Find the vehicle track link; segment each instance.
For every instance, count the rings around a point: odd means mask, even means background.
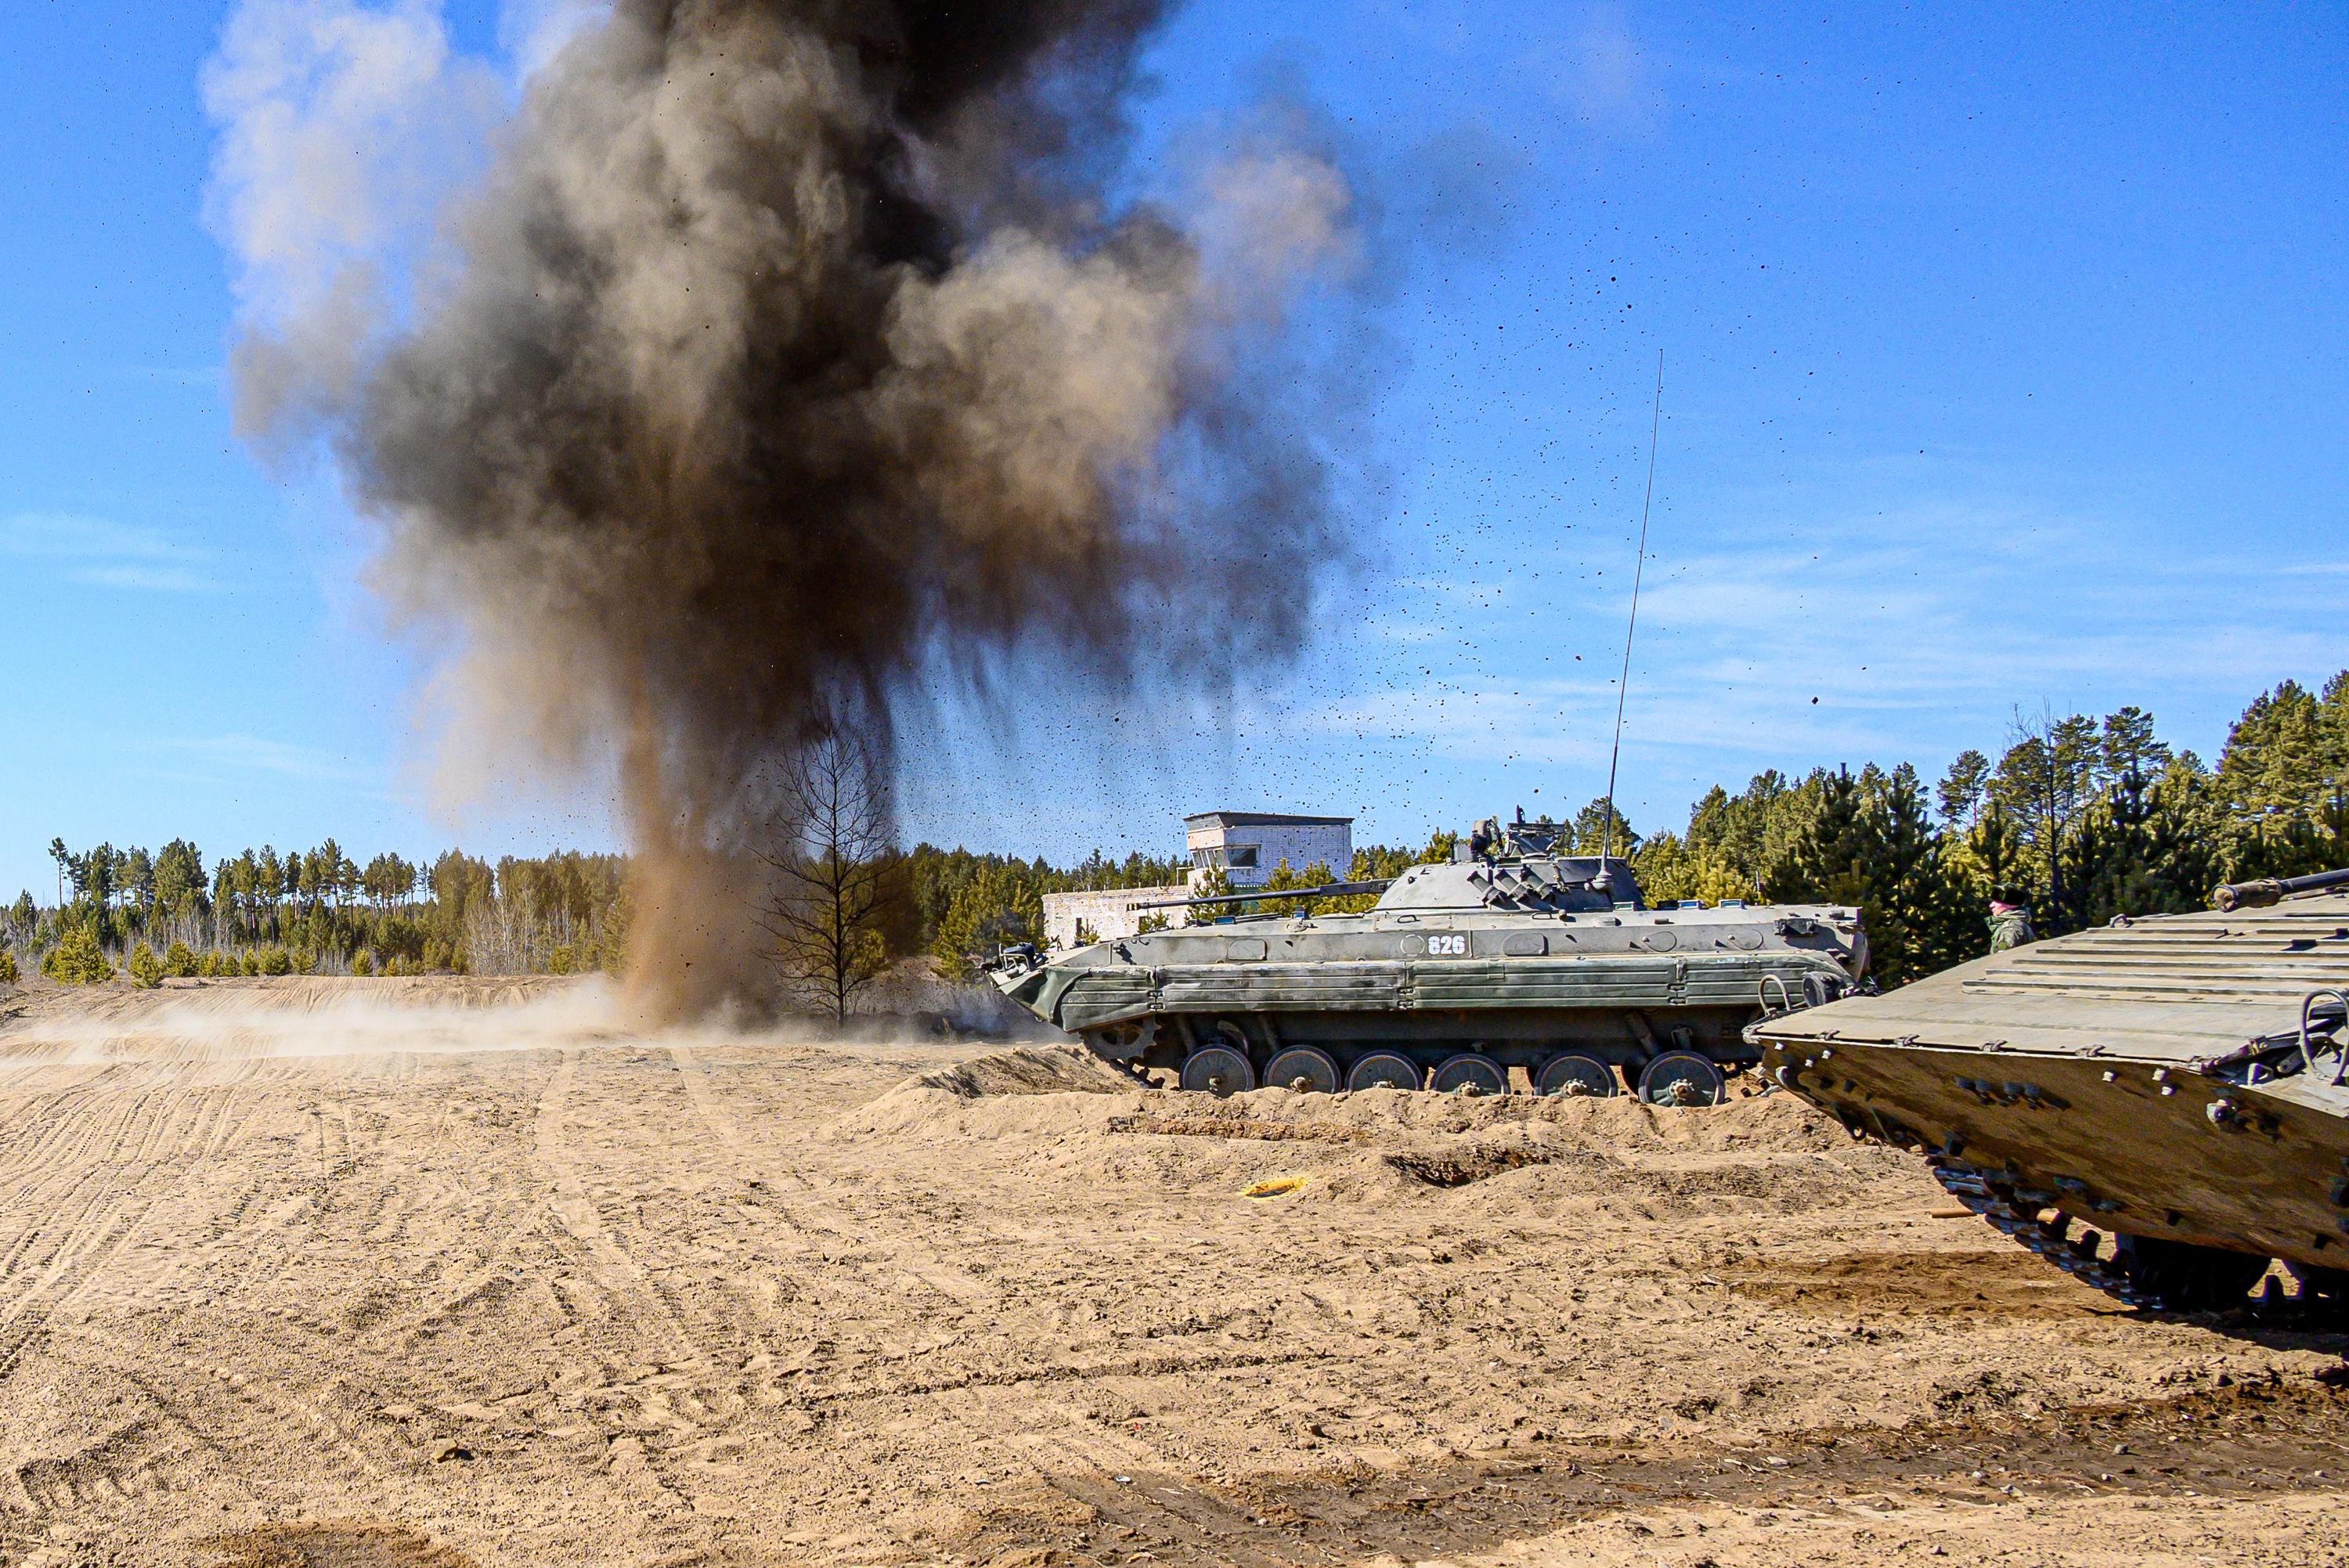
[[[2102,1236],[2092,1228],[2073,1233],[2071,1218],[2058,1211],[2052,1220],[2041,1220],[2039,1211],[2027,1207],[2013,1186],[1951,1156],[1930,1155],[1927,1161],[1937,1180],[1953,1198],[2022,1246],[2066,1273],[2137,1310],[2155,1310],[2163,1305],[2158,1297],[2140,1288],[2115,1262],[2098,1256]]]

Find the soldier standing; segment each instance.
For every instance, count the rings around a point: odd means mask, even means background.
[[[1989,920],[1992,937],[1991,951],[1996,953],[2031,944],[2037,939],[2031,923],[2026,895],[2013,888],[2001,888],[1992,897]]]

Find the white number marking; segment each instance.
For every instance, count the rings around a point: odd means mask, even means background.
[[[1468,937],[1464,934],[1433,934],[1428,939],[1428,951],[1431,955],[1465,955],[1468,950]]]

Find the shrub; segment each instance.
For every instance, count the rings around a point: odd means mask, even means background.
[[[42,974],[60,985],[87,985],[102,983],[114,977],[114,969],[99,944],[95,933],[86,926],[78,926],[66,933],[58,944],[43,959]]]
[[[291,956],[285,947],[274,944],[260,951],[257,966],[259,975],[280,977],[292,972],[293,966]]]
[[[259,976],[262,973],[261,960],[257,950],[247,950],[243,955],[238,972],[246,976]]]
[[[164,975],[164,965],[148,944],[142,941],[136,944],[129,957],[128,966],[134,983],[141,988],[156,988]]]
[[[163,960],[163,972],[168,977],[178,978],[193,977],[202,972],[197,957],[183,941],[174,940],[170,945]]]
[[[410,972],[402,959],[395,955],[385,961],[382,969],[382,975],[386,977],[398,977]]]
[[[349,970],[354,976],[369,977],[375,974],[375,965],[371,954],[363,948],[353,955]]]
[[[14,951],[6,948],[0,948],[0,986],[13,987],[21,985],[21,975]]]
[[[573,949],[568,944],[557,944],[552,950],[549,960],[549,972],[556,975],[568,975],[574,972],[576,965]]]

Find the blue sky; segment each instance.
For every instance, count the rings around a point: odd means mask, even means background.
[[[1183,9],[1152,47],[1137,174],[1276,82],[1303,90],[1329,114],[1377,215],[1371,406],[1344,431],[1350,566],[1310,585],[1319,633],[1301,655],[1224,694],[1112,704],[1056,694],[981,714],[943,698],[914,753],[906,813],[913,834],[1052,856],[1178,845],[1174,816],[1216,807],[1356,811],[1362,839],[1413,841],[1495,810],[1578,805],[1603,787],[1657,350],[1667,374],[1648,589],[1630,697],[1620,796],[1640,827],[1677,822],[1702,788],[1770,768],[1908,758],[1935,775],[1961,747],[1997,745],[2014,709],[2150,707],[2171,738],[2213,755],[2232,716],[2263,686],[2349,666],[2344,485],[2349,38],[2338,7],[1940,9],[1215,3]],[[0,657],[8,674],[0,748],[0,896],[53,885],[47,841],[310,845],[423,851],[454,840],[493,851],[611,840],[595,785],[516,779],[490,810],[446,818],[428,800],[413,718],[436,649],[387,627],[366,583],[369,535],[321,478],[270,474],[230,435],[222,369],[233,310],[227,263],[202,215],[212,144],[197,83],[229,7],[27,5],[0,67]],[[448,8],[459,46],[495,57],[515,30],[484,3]]]

